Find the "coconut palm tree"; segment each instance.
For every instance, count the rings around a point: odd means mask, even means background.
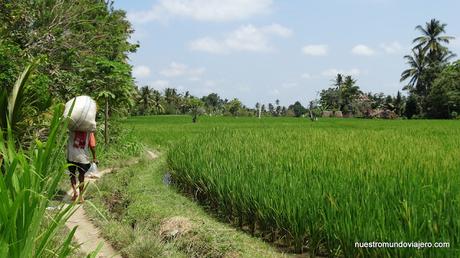
[[[152,109],[153,109],[155,114],[159,114],[164,113],[165,110],[163,105],[162,102],[162,97],[160,92],[156,90],[152,90],[151,94],[152,98]]]
[[[341,110],[343,111],[343,110],[347,111],[347,113],[351,111],[351,107],[350,106],[352,102],[361,92],[359,88],[360,87],[356,85],[356,80],[352,78],[353,77],[349,75],[347,76],[346,76],[341,86],[339,91],[342,101],[343,106]]]
[[[414,48],[415,49],[421,48],[426,55],[430,59],[427,61],[433,62],[438,61],[442,61],[442,57],[445,52],[451,52],[442,44],[448,44],[454,37],[444,35],[447,24],[441,23],[439,20],[433,19],[431,21],[426,23],[424,27],[420,25],[416,26],[416,30],[418,30],[422,35],[414,39],[412,43],[416,44]]]
[[[422,47],[418,47],[413,49],[412,50],[412,55],[405,55],[404,58],[409,66],[409,68],[403,71],[401,75],[400,81],[402,82],[410,78],[408,85],[404,87],[404,90],[412,91],[416,89],[420,90],[421,84],[421,78],[427,67],[426,59]]]
[[[152,96],[150,88],[147,86],[142,86],[140,90],[140,97],[139,104],[141,105],[142,109],[140,110],[142,115],[148,114],[149,113],[152,102]]]
[[[337,77],[333,80],[333,86],[337,87],[336,88],[336,89],[340,89],[341,85],[342,87],[343,81],[343,75],[339,73],[335,76]]]

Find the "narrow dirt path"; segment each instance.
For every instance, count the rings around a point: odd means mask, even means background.
[[[78,226],[74,236],[75,240],[80,244],[80,251],[86,254],[90,253],[96,249],[101,242],[103,244],[102,248],[96,257],[103,258],[107,258],[111,257],[118,258],[122,258],[118,253],[101,235],[99,228],[96,227],[87,215],[82,205],[78,205],[76,210],[66,223],[66,226],[70,229],[75,228],[73,227]],[[148,159],[152,160],[158,158],[157,154],[147,149],[146,154]],[[107,174],[112,172],[115,168],[110,168],[99,171],[99,176],[101,177]],[[68,190],[66,198],[65,196],[64,201],[69,202],[72,194],[72,190]],[[139,162],[139,159],[128,162],[128,166],[135,164]],[[89,181],[94,181],[98,179],[92,178],[85,178]]]

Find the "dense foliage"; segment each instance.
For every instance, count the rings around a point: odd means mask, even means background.
[[[92,0],[73,1],[61,0],[20,0],[16,1],[0,0],[0,201],[0,257],[67,257],[72,253],[71,241],[76,229],[72,229],[66,238],[55,242],[56,233],[68,218],[74,205],[59,205],[52,211],[47,209],[56,196],[59,184],[64,175],[66,168],[62,151],[67,135],[65,122],[62,117],[63,108],[62,103],[78,95],[89,95],[96,99],[105,119],[104,132],[108,140],[108,117],[113,114],[127,114],[134,103],[133,98],[135,90],[127,55],[136,50],[137,45],[127,42],[132,30],[124,11],[114,9],[112,1]],[[96,253],[91,253],[87,257],[95,257]]]
[[[433,19],[422,26],[420,25],[415,28],[422,34],[413,40],[414,46],[412,50],[412,55],[406,55],[405,58],[409,67],[401,75],[401,81],[410,80],[405,88],[416,102],[418,107],[416,112],[419,116],[431,118],[456,118],[460,107],[457,105],[458,101],[459,89],[452,84],[453,78],[460,78],[460,72],[454,67],[458,66],[458,62],[453,64],[448,62],[455,56],[446,45],[455,38],[445,35],[447,24],[442,24],[439,20]],[[450,84],[447,89],[439,84],[444,83]],[[446,93],[450,96],[446,98]]]
[[[131,75],[131,67],[127,62],[129,53],[135,51],[138,46],[127,42],[132,30],[124,11],[114,9],[111,1],[94,0],[72,1],[57,0],[17,1],[0,0],[0,85],[9,95],[13,85],[20,72],[32,59],[39,60],[36,72],[30,79],[25,89],[24,97],[33,100],[20,108],[28,110],[27,115],[22,120],[32,121],[23,129],[28,129],[28,135],[33,134],[30,130],[45,122],[43,117],[52,103],[62,103],[77,95],[89,95],[98,100],[100,109],[107,117],[113,113],[127,113],[128,108],[133,105],[134,84]]]

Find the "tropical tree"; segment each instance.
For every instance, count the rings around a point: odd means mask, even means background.
[[[152,90],[151,93],[151,107],[153,110],[154,114],[161,114],[165,111],[163,103],[163,99],[160,92],[157,90]]]
[[[255,112],[257,113],[255,113],[258,118],[262,117],[261,116],[261,106],[259,102],[258,101],[255,105],[255,110],[256,108]]]
[[[262,115],[266,114],[266,108],[265,104],[262,104],[260,109],[262,114]]]
[[[455,63],[447,66],[446,66],[444,70],[439,74],[438,78],[434,81],[432,89],[428,97],[428,101],[430,105],[429,115],[435,118],[455,118],[452,113],[456,114],[460,113],[460,60]]]
[[[280,116],[281,114],[282,107],[278,105],[277,105],[275,110],[275,114],[276,116]]]
[[[210,113],[217,113],[221,108],[223,102],[219,95],[216,93],[211,93],[206,96],[203,96],[201,100],[203,101],[205,105],[209,112]]]
[[[339,100],[340,96],[339,92],[337,88],[329,88],[327,89],[323,89],[320,93],[320,98],[321,106],[327,107],[334,110],[338,110],[340,109]]]
[[[242,109],[242,105],[241,101],[236,98],[234,98],[227,104],[228,108],[227,109],[233,116],[237,116],[241,109]]]
[[[292,105],[290,105],[288,109],[293,111],[295,117],[299,117],[303,115],[307,111],[305,107],[298,101],[297,101]]]
[[[417,47],[412,50],[412,55],[405,55],[404,58],[409,66],[410,67],[402,72],[400,81],[403,82],[409,79],[408,85],[402,89],[412,92],[414,91],[422,95],[426,90],[423,82],[421,79],[424,73],[427,68],[427,64],[424,51],[423,51],[422,47]]]
[[[423,26],[421,25],[416,26],[416,30],[422,34],[413,40],[415,46],[412,50],[412,56],[408,55],[405,56],[406,62],[409,66],[401,75],[401,82],[410,79],[408,85],[402,89],[407,90],[412,94],[416,94],[415,98],[419,101],[418,105],[423,115],[429,115],[437,112],[433,112],[436,107],[430,106],[431,104],[427,101],[427,97],[431,94],[431,90],[433,83],[437,78],[440,73],[448,63],[455,55],[445,46],[454,38],[450,36],[445,35],[447,25],[442,23],[438,20],[432,19]]]
[[[175,88],[166,88],[164,91],[164,95],[167,106],[167,113],[172,114],[177,114],[179,106],[180,98],[181,97],[180,95]]]
[[[335,79],[333,81],[332,87],[329,88],[320,92],[320,101],[321,106],[342,111],[349,114],[353,109],[351,105],[354,99],[355,99],[362,93],[359,88],[356,84],[357,80],[352,77],[353,76],[347,75],[337,74]]]
[[[83,87],[85,92],[87,92],[94,96],[103,110],[104,114],[104,140],[107,145],[109,141],[109,127],[108,129],[109,118],[113,112],[122,108],[126,109],[134,104],[132,98],[134,94],[134,83],[130,73],[131,69],[127,63],[123,63],[116,61],[111,61],[104,57],[94,57],[89,59],[85,66],[81,70],[88,79]]]
[[[410,94],[407,100],[405,107],[405,116],[409,119],[410,119],[415,115],[418,113],[418,107],[417,96],[416,98],[415,94]]]
[[[395,111],[398,116],[401,116],[403,107],[403,101],[400,91],[399,92],[398,90],[397,95],[394,101],[394,105]]]
[[[281,111],[281,107],[279,106],[280,102],[280,100],[278,99],[276,99],[275,104],[276,104],[275,111],[275,115],[278,116],[280,115]]]
[[[148,86],[144,86],[140,88],[139,93],[139,99],[138,103],[139,107],[139,111],[141,115],[145,115],[150,113],[151,106],[152,100],[152,96],[150,88]]]
[[[192,97],[187,99],[188,101],[188,109],[192,116],[192,122],[195,123],[197,122],[197,118],[200,114],[204,113],[203,106],[204,108],[205,103],[201,100],[195,97]]]
[[[445,54],[451,52],[442,44],[448,44],[454,37],[442,35],[446,33],[445,29],[448,24],[442,23],[437,19],[433,19],[426,23],[424,27],[420,25],[416,26],[416,30],[420,32],[422,35],[414,39],[412,43],[416,44],[414,48],[421,48],[424,54],[425,52],[429,62],[437,62],[441,61],[446,58]]]
[[[273,116],[275,115],[274,110],[274,105],[271,103],[269,103],[268,106],[268,111],[272,117]]]
[[[345,77],[345,79],[340,88],[340,99],[342,99],[342,111],[350,112],[352,110],[351,106],[350,106],[352,102],[361,92],[359,88],[360,87],[356,85],[356,80],[352,78],[353,77],[349,75]]]

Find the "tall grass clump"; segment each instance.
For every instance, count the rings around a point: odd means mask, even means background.
[[[62,107],[56,107],[46,142],[36,140],[33,146],[28,150],[23,150],[15,143],[13,131],[9,126],[5,132],[0,131],[0,161],[1,165],[0,184],[0,257],[66,257],[72,252],[71,241],[76,228],[72,229],[59,246],[53,246],[53,240],[58,230],[70,216],[73,210],[74,205],[61,205],[57,211],[49,212],[47,208],[58,191],[58,184],[61,180],[66,167],[62,157],[62,151],[66,138],[66,121],[61,118],[63,112]]]
[[[215,126],[206,130],[192,138],[183,139],[175,144],[168,152],[168,162],[173,174],[173,179],[180,188],[192,193],[200,200],[236,225],[297,252],[307,251],[313,254],[352,257],[460,257],[460,250],[460,125],[454,121],[387,121],[331,120],[299,126],[300,122],[278,123],[274,120],[268,120],[265,124],[239,127]],[[373,241],[394,242],[450,242],[450,248],[355,248],[355,242],[369,242]]]

